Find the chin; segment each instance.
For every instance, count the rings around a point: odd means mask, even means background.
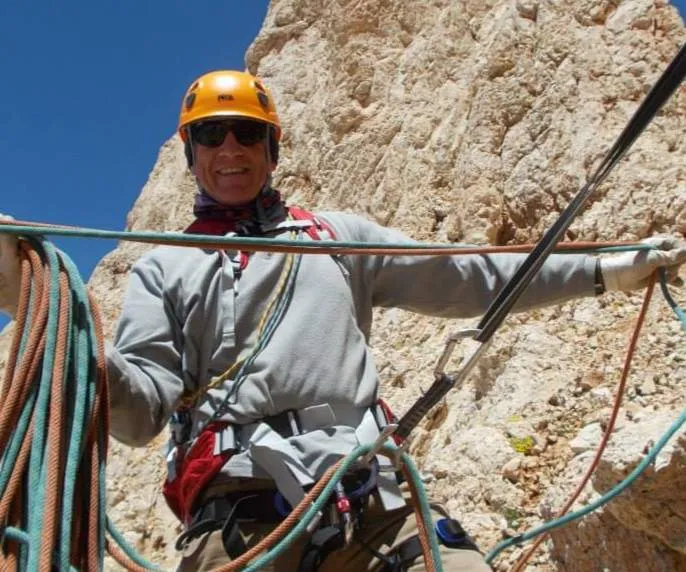
[[[217,201],[227,206],[238,206],[249,203],[255,200],[259,192],[252,193],[244,192],[242,193],[225,193],[219,194],[216,198]]]

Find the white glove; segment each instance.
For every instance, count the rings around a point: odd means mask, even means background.
[[[0,233],[0,311],[9,315],[13,318],[16,314],[18,305],[21,276],[18,243],[16,235],[10,234]],[[0,221],[5,220],[15,220],[11,217],[0,213]]]
[[[665,267],[668,283],[681,284],[678,274],[680,265],[686,263],[686,243],[671,236],[655,236],[641,241],[642,244],[649,244],[655,249],[630,252],[601,259],[600,264],[602,276],[607,291],[628,291],[646,287],[650,277],[659,267]]]

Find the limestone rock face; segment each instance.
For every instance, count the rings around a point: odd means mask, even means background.
[[[562,563],[561,570],[594,569],[619,569],[617,563],[624,563],[628,570],[630,562],[644,563],[640,570],[682,570],[686,565],[686,519],[684,514],[686,483],[684,447],[686,443],[684,434],[668,443],[632,486],[610,502],[603,510],[555,531],[553,556]],[[648,451],[675,421],[675,410],[638,416],[630,421],[613,438],[593,477],[593,486],[587,488],[580,500],[585,504],[596,501],[601,493],[609,491],[636,467]],[[579,480],[579,474],[588,466],[593,452],[581,454],[573,459],[554,487],[548,490],[544,496],[543,513],[552,517],[551,507],[562,505],[568,492],[565,490]],[[574,552],[573,560],[566,554]],[[603,545],[602,551],[593,547]]]
[[[675,9],[663,0],[272,0],[262,29],[246,55],[247,68],[262,77],[275,94],[283,125],[282,158],[274,180],[290,202],[309,208],[357,212],[426,241],[460,241],[494,245],[533,242],[543,234],[596,167],[656,79],[686,39],[684,26]],[[411,449],[427,478],[429,493],[444,503],[487,551],[509,534],[523,532],[559,510],[592,456],[584,439],[606,426],[625,350],[641,300],[641,292],[575,301],[509,318],[466,385],[452,393],[415,432]],[[683,496],[683,436],[629,494],[577,524],[558,531],[529,565],[529,570],[598,571],[598,561],[608,570],[684,570],[686,502]],[[655,119],[568,232],[568,240],[638,239],[657,233],[686,234],[686,94],[682,87]],[[654,425],[637,421],[660,417],[662,430],[683,410],[686,379],[684,333],[659,295],[649,309],[610,453],[601,464],[586,498],[612,486],[660,434]],[[179,528],[158,492],[164,473],[161,436],[149,449],[134,451],[113,442],[109,468],[109,513],[136,548],[168,570],[175,561],[173,542]],[[377,313],[373,341],[384,396],[399,414],[428,386],[447,334],[477,322],[421,318],[398,309]],[[186,171],[181,144],[174,136],[162,149],[151,176],[125,223],[130,230],[180,230],[190,221],[194,183]],[[110,338],[131,264],[148,246],[125,243],[102,260],[89,284],[100,304]],[[495,569],[508,570],[521,551],[504,552]],[[684,289],[675,292],[679,304],[686,306]]]

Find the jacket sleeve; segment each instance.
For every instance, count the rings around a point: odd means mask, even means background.
[[[114,344],[106,347],[107,366],[110,383],[111,434],[120,441],[133,446],[143,446],[160,432],[177,404],[183,392],[184,386],[181,370],[181,329],[173,310],[164,293],[164,272],[159,260],[152,256],[143,256],[132,269]]]
[[[353,266],[360,271],[360,287],[371,292],[373,306],[398,307],[428,315],[458,318],[464,318],[482,315],[500,290],[514,274],[527,256],[519,254],[493,254],[489,255],[401,256],[374,256],[358,257]],[[562,302],[574,298],[594,295],[595,257],[587,255],[557,254],[549,257],[515,306],[515,312]],[[355,241],[408,244],[417,243],[398,231],[387,228],[353,215],[342,215],[331,222]]]

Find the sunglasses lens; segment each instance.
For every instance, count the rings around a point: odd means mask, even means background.
[[[208,147],[217,147],[222,144],[229,130],[229,123],[221,121],[209,121],[195,124],[191,126],[191,136],[193,140],[201,145]]]
[[[245,146],[251,146],[264,140],[266,135],[266,127],[264,124],[252,121],[242,121],[234,124],[231,129],[239,144]]]
[[[191,136],[193,141],[201,145],[208,147],[217,147],[221,145],[225,139],[229,131],[233,133],[238,143],[243,146],[251,146],[264,140],[266,136],[266,128],[264,124],[253,121],[207,121],[197,123],[191,126]]]

